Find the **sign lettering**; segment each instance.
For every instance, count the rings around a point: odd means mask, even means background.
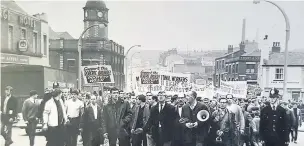
[[[90,66],[82,66],[82,74],[84,78],[85,82],[85,84],[105,83],[114,83],[114,79],[112,70],[111,66],[107,65],[94,65]]]
[[[19,23],[24,26],[34,28],[36,25],[36,20],[28,16],[19,16]]]
[[[22,64],[29,64],[29,57],[27,56],[15,55],[11,54],[7,54],[1,53],[1,62],[3,63],[7,63]]]

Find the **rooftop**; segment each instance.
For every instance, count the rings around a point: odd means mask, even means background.
[[[304,65],[304,52],[289,52],[288,55],[288,65]],[[284,61],[285,57],[284,56],[284,52],[279,52],[281,53],[271,53],[269,57],[269,59],[267,63],[264,65],[284,65]]]
[[[14,0],[4,0],[6,1],[1,1],[1,6],[3,6],[19,12],[25,14],[27,14],[27,12],[22,9]]]
[[[105,2],[101,0],[88,0],[86,3],[85,8],[90,8],[103,9],[107,9]]]
[[[261,51],[259,49],[255,49],[257,50],[254,50],[250,52],[248,52],[240,56],[261,56]]]
[[[67,32],[55,32],[50,26],[49,28],[49,38],[52,39],[61,39],[59,38],[68,39],[76,39],[74,38]]]

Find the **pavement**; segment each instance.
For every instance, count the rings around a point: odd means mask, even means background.
[[[25,133],[25,129],[22,129],[18,127],[13,127],[12,132],[12,138],[14,142],[11,146],[29,146],[29,139],[27,135]],[[304,126],[303,126],[298,130],[303,132],[299,132],[298,135],[298,144],[292,143],[291,142],[289,146],[304,146]],[[35,139],[35,146],[44,146],[46,145],[46,141],[44,136],[38,134]],[[4,141],[2,136],[0,136],[0,141],[1,145],[0,146],[4,146]],[[78,142],[77,146],[82,146],[82,142]],[[107,144],[103,145],[106,146],[107,146]],[[80,137],[79,138],[80,140]]]

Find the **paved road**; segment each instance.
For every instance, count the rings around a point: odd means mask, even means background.
[[[25,131],[26,130],[15,127],[13,129],[13,139],[14,143],[10,146],[29,146],[29,141],[28,136],[25,135]],[[298,143],[297,144],[291,143],[290,146],[304,146],[304,132],[299,132],[298,141]],[[36,136],[35,145],[36,146],[45,146],[46,143],[45,138],[44,136]],[[1,146],[4,146],[3,141],[1,136],[0,135],[1,139]],[[82,143],[78,143],[78,146],[82,146]],[[304,129],[304,125],[303,128],[301,129]]]

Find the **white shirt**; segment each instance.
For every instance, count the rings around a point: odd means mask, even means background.
[[[74,102],[73,99],[71,99],[66,102],[67,113],[67,117],[71,118],[75,118],[80,116],[80,111],[84,106],[83,102],[81,102],[81,101],[77,99]]]
[[[178,107],[178,111],[180,118],[182,114],[182,107]]]
[[[271,104],[271,106],[272,110],[276,110],[276,109],[278,105],[276,104]]]
[[[43,118],[44,124],[47,124],[47,126],[53,126],[51,127],[58,126],[58,113],[56,104],[54,100],[54,98],[52,98],[45,103],[45,108],[43,114]],[[62,100],[63,99],[59,99],[61,105],[63,110],[63,117],[66,122],[67,120],[67,116],[65,111],[66,111],[64,104]]]
[[[190,107],[192,111],[196,106],[197,105],[197,101],[195,100],[192,106],[190,103]]]
[[[7,110],[6,112],[7,108],[7,104],[9,99],[10,99],[11,95],[9,97],[8,95],[5,99],[3,107],[4,105],[4,110],[3,108],[4,112],[3,110],[4,114],[7,114]],[[9,114],[10,114],[10,113],[9,112]],[[12,113],[11,112],[11,114],[12,114]]]
[[[91,106],[93,110],[94,114],[94,118],[97,119],[97,105],[96,104],[94,105],[92,104]]]
[[[162,111],[165,105],[165,103],[161,104],[160,102],[159,104],[159,112],[161,112],[161,109]]]

